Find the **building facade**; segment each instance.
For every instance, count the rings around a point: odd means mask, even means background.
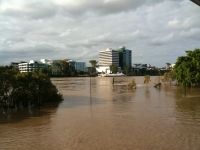
[[[75,70],[78,72],[82,71],[85,72],[85,62],[75,62]]]
[[[119,51],[114,50],[111,48],[109,48],[103,51],[99,51],[99,64],[100,68],[102,66],[107,66],[114,65],[118,67],[119,67]]]
[[[119,51],[119,68],[120,66],[122,70],[124,70],[124,66],[128,66],[131,70],[132,64],[132,50],[126,49],[126,47],[124,46],[122,46],[116,49]]]
[[[48,64],[40,63],[36,61],[32,60],[31,59],[29,63],[20,63],[19,62],[18,67],[21,73],[24,72],[31,72],[35,70],[39,71],[41,69],[47,69],[49,65]]]

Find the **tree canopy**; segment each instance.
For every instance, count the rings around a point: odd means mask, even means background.
[[[63,60],[59,60],[61,61],[54,62],[52,63],[50,68],[51,72],[50,76],[56,75],[59,76],[77,76],[78,73],[77,72],[74,67],[72,67],[68,64],[70,63]]]
[[[24,73],[20,73],[18,69],[16,68],[0,67],[0,108],[17,108],[22,107],[37,106],[45,102],[58,101],[62,99],[62,95],[58,93],[58,91],[56,88],[52,83],[49,77],[41,72],[36,71]]]
[[[176,79],[179,84],[182,85],[186,84],[188,86],[195,86],[200,85],[200,49],[196,49],[193,51],[186,51],[187,56],[182,56],[178,57],[177,61],[174,68],[176,75]]]
[[[108,66],[110,67],[110,71],[113,73],[117,73],[118,71],[118,70],[117,66],[113,65]]]

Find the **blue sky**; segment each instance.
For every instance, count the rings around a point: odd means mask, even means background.
[[[43,58],[54,59],[70,59],[87,62],[92,59],[98,60],[98,51],[110,48],[116,49],[120,45],[132,50],[132,63],[145,63],[160,67],[165,66],[167,62],[171,63],[175,63],[178,56],[185,56],[185,50],[193,50],[200,47],[200,7],[188,0],[99,0],[36,0],[0,0],[0,30],[1,34],[0,39],[0,65],[8,65],[12,61],[28,61],[32,59],[39,60]]]

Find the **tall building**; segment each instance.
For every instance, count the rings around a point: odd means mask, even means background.
[[[118,67],[119,67],[119,51],[114,50],[111,48],[109,48],[103,51],[99,51],[99,66],[107,66],[114,65]]]
[[[130,69],[132,65],[131,66],[132,62],[132,51],[128,49],[127,50],[125,46],[122,46],[116,49],[119,51],[119,68],[120,66],[122,70],[124,70],[124,66],[128,66]]]

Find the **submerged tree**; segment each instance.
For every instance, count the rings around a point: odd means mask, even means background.
[[[131,83],[130,81],[127,85],[128,89],[136,89],[136,83],[134,77],[131,81]]]
[[[184,56],[178,57],[177,62],[175,64],[174,70],[176,74],[176,78],[177,82],[181,85],[194,86],[200,85],[200,49],[196,49],[193,51],[186,51],[187,56]]]
[[[145,75],[144,78],[145,78],[144,82],[146,85],[150,83],[148,82],[152,81],[150,80],[150,76],[149,75]]]
[[[33,106],[37,106],[45,102],[54,101],[58,101],[62,99],[62,95],[58,93],[57,89],[56,88],[52,83],[49,77],[41,72],[36,71],[23,73],[19,73],[19,71],[12,69],[5,69],[0,68],[0,70],[3,70],[3,72],[0,72],[0,108],[15,108]]]
[[[163,76],[162,81],[164,83],[169,83],[171,85],[174,80],[175,82],[176,77],[176,74],[174,70],[169,71],[171,72],[165,72]]]

